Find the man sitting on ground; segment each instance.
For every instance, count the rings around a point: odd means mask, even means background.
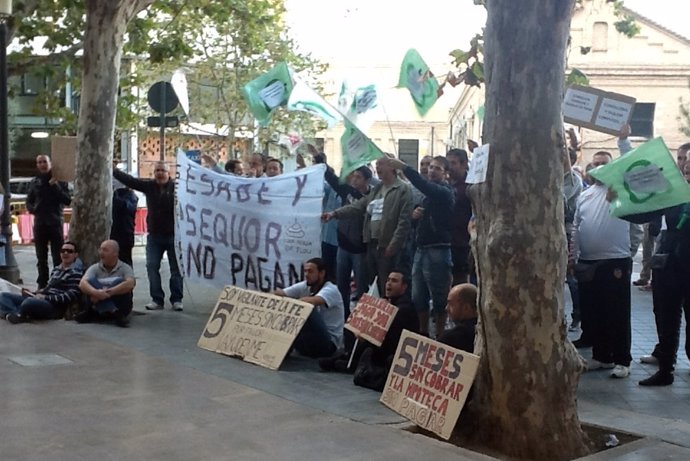
[[[294,348],[302,355],[313,358],[326,357],[333,355],[342,342],[344,320],[343,301],[336,285],[327,280],[326,268],[321,258],[312,258],[304,263],[304,274],[305,280],[284,289],[275,290],[274,294],[301,300],[315,306],[294,342]]]
[[[397,312],[381,346],[377,347],[366,342],[361,342],[355,353],[356,365],[353,380],[353,384],[379,391],[383,390],[400,338],[404,329],[415,333],[419,333],[419,318],[416,310],[411,300],[407,294],[409,282],[401,270],[396,269],[390,273],[385,286],[386,290],[385,294],[387,300],[398,308]],[[360,349],[362,354],[357,357]]]
[[[444,331],[440,337],[439,341],[452,347],[468,352],[473,353],[477,319],[477,290],[475,286],[471,284],[462,284],[454,286],[449,293],[446,308],[448,315],[455,325],[452,329]]]
[[[79,287],[86,297],[86,309],[74,319],[79,323],[85,323],[93,321],[111,321],[121,327],[127,327],[129,323],[128,316],[132,309],[132,293],[135,286],[134,274],[131,267],[119,259],[119,246],[115,240],[105,240],[99,248],[100,262],[89,267],[81,280]]]
[[[385,368],[384,373],[384,382],[388,372],[389,358],[395,354],[400,337],[404,329],[417,333],[419,329],[418,316],[410,298],[407,294],[409,283],[408,279],[400,269],[394,269],[389,275],[385,285],[385,299],[390,303],[398,308],[397,312],[381,346],[377,347],[360,339],[351,365],[349,370],[356,369],[361,356],[368,353],[368,358],[373,360],[376,366]],[[337,371],[344,372],[348,371],[347,366],[351,351],[346,349],[338,352],[333,356],[319,360],[319,365],[323,371]],[[371,352],[365,352],[371,347]]]
[[[68,306],[78,300],[80,295],[79,284],[83,271],[83,267],[78,255],[76,244],[70,241],[65,241],[62,245],[60,251],[61,263],[52,270],[46,286],[35,292],[23,289],[21,295],[10,293],[0,293],[0,316],[4,317],[13,324],[26,322],[32,320],[41,320],[58,319],[63,317]]]

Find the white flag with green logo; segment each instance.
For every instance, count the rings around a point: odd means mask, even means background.
[[[313,89],[309,85],[296,75],[293,74],[294,86],[290,95],[287,106],[288,110],[295,110],[307,112],[326,121],[330,128],[343,119],[342,114]]]

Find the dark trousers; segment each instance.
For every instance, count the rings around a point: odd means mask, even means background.
[[[332,340],[322,316],[315,308],[310,315],[300,331],[294,342],[294,348],[302,355],[313,358],[329,357],[335,353],[336,347]]]
[[[579,280],[580,305],[583,325],[586,320],[593,348],[592,354],[594,359],[605,363],[614,363],[618,365],[629,366],[632,359],[630,352],[631,346],[631,296],[630,289],[632,265],[632,258],[623,258],[599,261],[578,261],[585,264],[598,264],[593,279],[589,281]]]
[[[659,341],[654,353],[659,361],[659,367],[661,371],[670,372],[674,370],[679,342],[682,310],[685,314],[686,324],[686,353],[690,358],[690,344],[688,340],[690,333],[690,310],[688,306],[690,299],[690,275],[686,272],[680,272],[671,268],[666,269],[652,269],[653,300],[654,312]]]
[[[404,253],[406,248],[401,249],[400,253],[390,257],[385,257],[385,247],[379,248],[378,241],[372,239],[367,246],[366,261],[365,267],[367,284],[369,285],[378,277],[377,287],[381,297],[385,296],[385,286],[388,276],[393,269],[401,270],[409,278],[411,273],[411,268]],[[368,286],[363,290],[368,291]]]
[[[11,293],[0,293],[0,314],[11,314],[9,313],[19,314],[23,317],[40,320],[46,320],[61,318],[61,311],[53,306],[51,303],[43,299],[39,299],[32,297],[26,297]]]
[[[39,288],[45,288],[49,278],[48,251],[48,246],[50,245],[53,266],[57,266],[61,263],[60,254],[60,250],[63,243],[63,233],[62,222],[57,225],[53,225],[39,224],[35,223],[33,228],[35,251],[36,251],[38,275],[37,282]]]

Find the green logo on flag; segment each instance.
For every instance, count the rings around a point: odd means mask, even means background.
[[[384,156],[384,154],[368,137],[346,118],[344,119],[345,127],[345,131],[341,138],[341,148],[343,155],[343,164],[341,172],[341,180],[345,180],[348,174],[356,169]]]
[[[287,105],[288,100],[293,88],[293,84],[290,70],[285,62],[281,62],[266,73],[246,84],[242,89],[242,93],[252,114],[262,126],[266,126],[270,121],[272,113],[277,107]]]
[[[434,76],[424,61],[416,50],[410,49],[406,54],[401,65],[398,86],[405,87],[409,90],[416,107],[420,115],[424,116],[437,100],[439,96],[440,87]]]

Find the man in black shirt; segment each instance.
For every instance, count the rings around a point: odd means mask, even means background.
[[[183,311],[183,282],[175,253],[174,236],[174,223],[175,181],[170,178],[168,165],[164,162],[157,162],[154,167],[154,179],[137,179],[117,169],[113,169],[113,176],[127,187],[137,190],[145,194],[148,208],[147,221],[148,232],[146,250],[146,264],[152,302],[144,306],[149,310],[159,310],[163,308],[165,294],[162,287],[160,268],[163,254],[167,252],[171,275],[170,280],[170,300],[173,311]]]
[[[54,266],[61,264],[60,252],[63,242],[63,212],[64,206],[70,206],[71,199],[66,182],[60,181],[53,177],[50,158],[45,155],[37,155],[36,160],[38,174],[30,183],[26,201],[27,210],[34,215],[33,234],[37,260],[38,276],[37,283],[39,289],[46,287],[49,278],[48,255],[48,246],[50,246]]]

